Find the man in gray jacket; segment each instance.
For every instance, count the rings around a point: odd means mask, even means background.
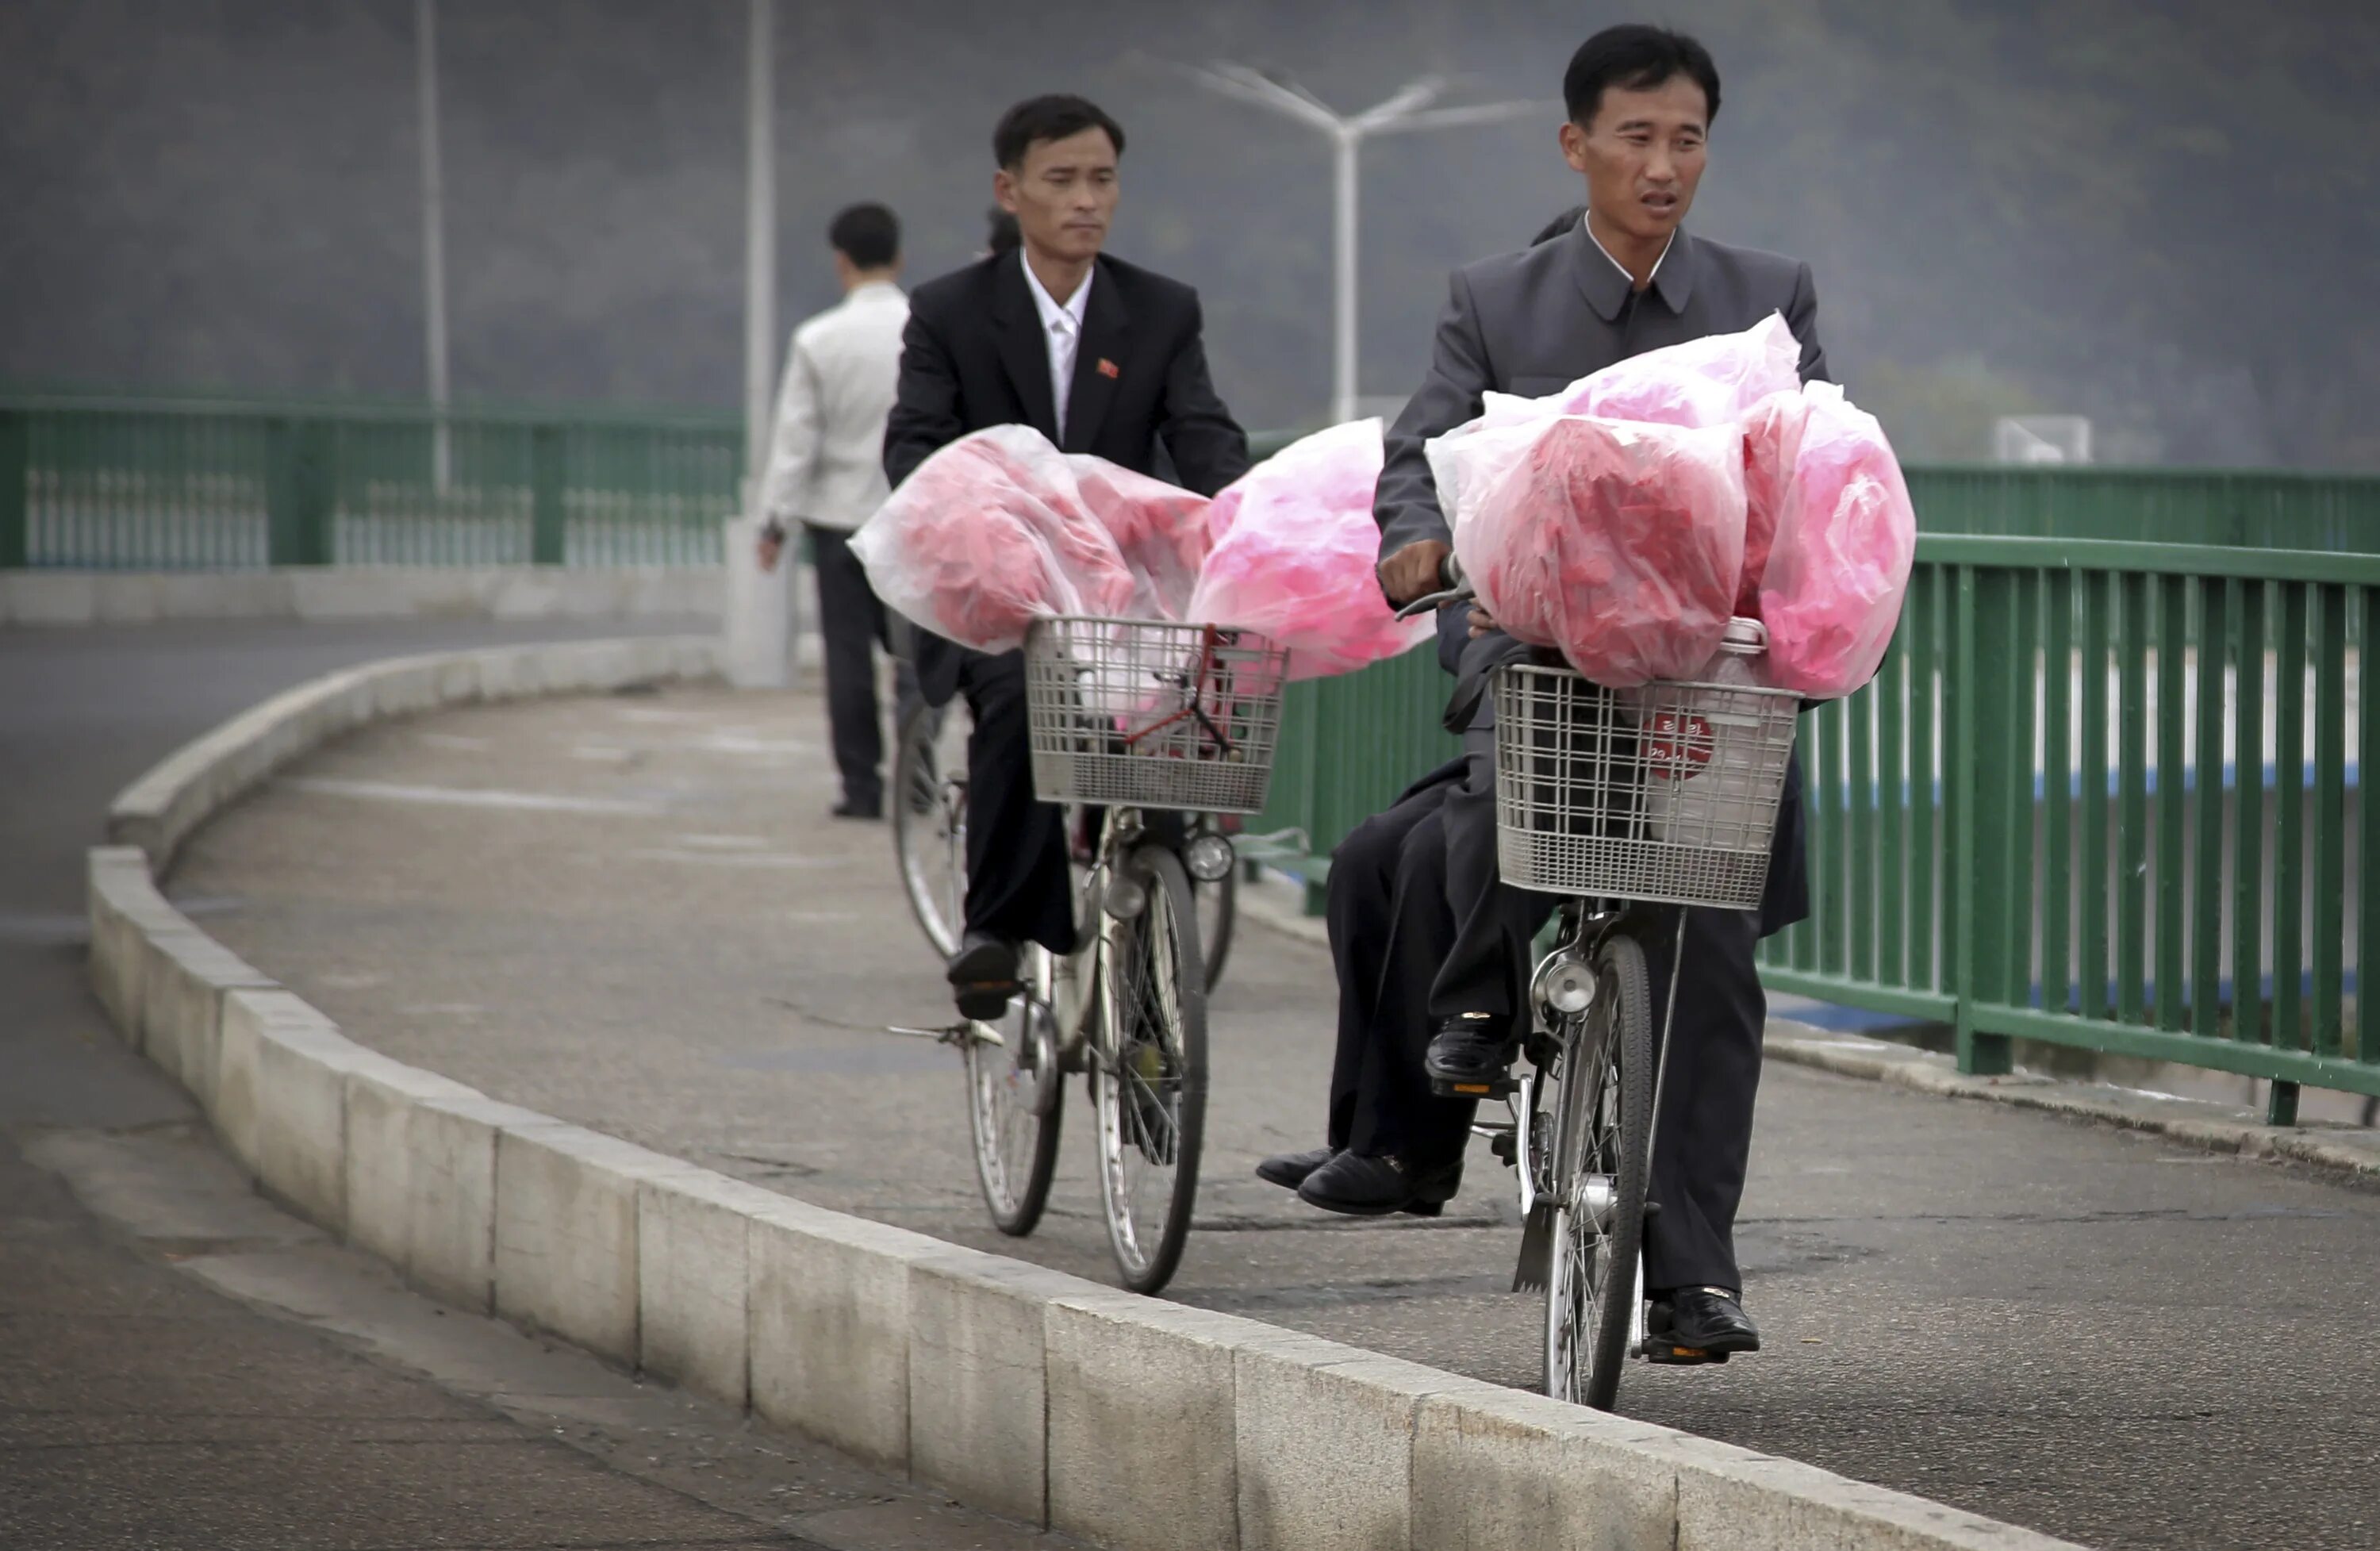
[[[1621,26],[1596,34],[1575,55],[1566,75],[1562,153],[1588,185],[1587,211],[1565,234],[1455,273],[1426,379],[1391,431],[1376,500],[1384,591],[1400,604],[1436,590],[1451,537],[1424,452],[1426,442],[1477,416],[1489,390],[1536,397],[1645,350],[1748,327],[1780,311],[1801,344],[1803,379],[1824,377],[1807,265],[1689,236],[1682,227],[1703,170],[1720,90],[1712,58],[1694,40],[1648,26]],[[1527,1018],[1528,947],[1551,902],[1500,884],[1496,874],[1492,739],[1484,691],[1488,672],[1526,650],[1475,610],[1440,616],[1440,659],[1458,677],[1447,724],[1464,737],[1464,753],[1354,832],[1337,852],[1330,877],[1330,923],[1342,1005],[1328,1147],[1267,1160],[1258,1172],[1319,1207],[1361,1215],[1432,1209],[1453,1193],[1475,1094],[1496,1090]],[[1757,939],[1807,914],[1797,776],[1789,782],[1760,912],[1690,911],[1650,1194],[1661,1210],[1648,1221],[1645,1262],[1657,1327],[1675,1331],[1675,1349],[1715,1355],[1758,1349],[1757,1330],[1743,1313],[1730,1230],[1745,1172],[1766,1008],[1752,954]],[[1647,946],[1656,1006],[1668,996],[1672,938],[1662,933]]]

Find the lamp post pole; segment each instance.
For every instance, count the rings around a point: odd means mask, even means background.
[[[1244,65],[1218,64],[1187,71],[1200,85],[1240,101],[1255,103],[1320,131],[1331,140],[1333,151],[1333,333],[1331,416],[1337,423],[1354,418],[1358,401],[1359,366],[1357,340],[1360,294],[1357,252],[1360,147],[1370,136],[1514,121],[1549,111],[1549,103],[1518,100],[1476,106],[1430,109],[1444,87],[1438,78],[1419,78],[1370,109],[1353,116],[1338,115],[1295,83]]]
[[[447,418],[450,390],[443,212],[443,158],[437,73],[436,0],[416,0],[417,103],[421,178],[421,216],[424,264],[425,321],[425,361],[429,397],[433,410],[432,433],[433,486],[441,496],[448,491],[452,478],[451,432]]]

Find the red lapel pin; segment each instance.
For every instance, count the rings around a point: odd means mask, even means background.
[[[1116,363],[1110,359],[1101,357],[1097,363],[1097,370],[1100,375],[1111,379],[1120,378],[1120,369]]]

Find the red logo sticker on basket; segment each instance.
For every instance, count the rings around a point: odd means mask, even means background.
[[[1652,773],[1664,779],[1689,780],[1713,758],[1714,740],[1708,722],[1700,716],[1682,716],[1673,711],[1662,711],[1652,717],[1646,725],[1645,739],[1645,758]]]

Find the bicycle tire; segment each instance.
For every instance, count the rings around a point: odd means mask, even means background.
[[[1638,1293],[1637,1268],[1642,1250],[1655,1077],[1649,981],[1642,947],[1623,932],[1604,939],[1595,956],[1596,997],[1564,1055],[1555,1109],[1551,1254],[1546,1284],[1545,1375],[1548,1395],[1604,1411],[1614,1410]],[[1592,1181],[1609,1181],[1609,1218],[1598,1232],[1585,1201]]]
[[[970,1129],[978,1182],[992,1223],[1005,1235],[1020,1237],[1032,1233],[1044,1212],[1054,1174],[1063,1118],[1063,1077],[1043,985],[1014,1000],[1000,1026],[1007,1047],[970,1039],[964,1050],[969,1097]],[[1031,1057],[1026,1062],[1015,1060],[1020,1049]]]
[[[971,725],[964,701],[955,699],[943,707],[913,706],[899,728],[891,792],[895,861],[912,913],[932,947],[945,960],[956,953],[960,943],[965,885],[965,732]]]
[[[1237,866],[1213,883],[1193,881],[1193,891],[1196,906],[1206,990],[1210,998],[1220,983],[1232,942],[1235,925],[1238,870]]]
[[[1169,849],[1148,844],[1127,859],[1128,876],[1146,890],[1146,905],[1130,919],[1111,923],[1099,975],[1100,1049],[1090,1074],[1099,1129],[1098,1169],[1109,1237],[1124,1287],[1149,1295],[1165,1287],[1179,1266],[1195,1204],[1208,1084],[1205,977],[1189,879],[1179,858]],[[1149,1217],[1135,1209],[1141,1182],[1148,1182]]]

